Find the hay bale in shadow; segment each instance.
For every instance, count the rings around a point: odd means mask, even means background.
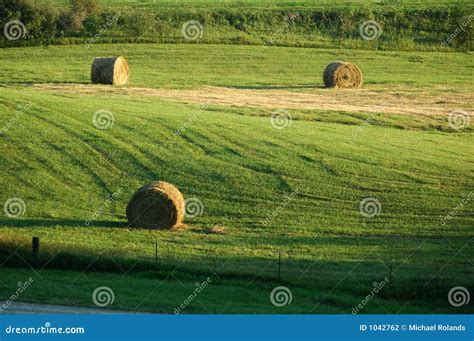
[[[176,227],[182,226],[182,222],[184,217],[185,209],[184,199],[182,194],[176,187],[169,183],[161,181],[157,181],[146,185],[137,190],[131,199],[126,209],[126,213],[130,226],[142,228],[161,229],[170,229]]]
[[[91,71],[91,77],[92,83],[97,84],[102,84],[123,85],[127,83],[129,76],[129,66],[127,61],[122,57],[99,57],[94,59],[92,64]]]

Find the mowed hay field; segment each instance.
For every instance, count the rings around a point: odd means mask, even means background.
[[[184,309],[183,313],[349,313],[372,291],[374,283],[389,278],[389,284],[363,308],[362,313],[471,313],[472,305],[454,309],[447,301],[447,292],[456,285],[472,289],[474,275],[473,150],[472,124],[458,131],[449,125],[448,114],[457,108],[472,112],[473,53],[390,52],[247,46],[126,44],[122,45],[69,46],[1,49],[0,112],[4,132],[1,136],[2,202],[14,197],[23,199],[26,210],[16,218],[2,217],[0,232],[0,297],[6,298],[31,275],[35,281],[23,295],[22,301],[95,307],[90,296],[98,286],[110,286],[115,294],[114,309],[172,313],[194,291],[196,282],[212,279],[204,291]],[[202,214],[184,219],[189,228],[174,232],[128,228],[124,209],[135,190],[154,179],[174,183],[187,198],[197,198],[202,204]],[[124,55],[132,71],[129,85],[118,88],[90,84],[90,65],[95,56]],[[351,60],[363,70],[364,86],[359,90],[322,89],[322,71],[333,60]],[[293,300],[288,306],[276,307],[269,300],[271,290],[281,284],[291,289]],[[368,218],[358,211],[361,200],[375,197],[380,204],[380,214]],[[95,128],[93,114],[101,110],[114,117],[105,130]],[[292,116],[282,129],[275,128],[271,116],[277,109]],[[40,236],[41,246],[38,258],[31,257],[31,237]],[[226,233],[213,233],[213,226],[221,226]],[[351,104],[345,110],[336,109],[344,104]]]

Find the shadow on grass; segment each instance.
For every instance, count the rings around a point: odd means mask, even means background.
[[[62,219],[0,219],[0,227],[46,227],[57,226],[80,227],[128,227],[127,222],[113,221],[94,221],[84,220]]]
[[[331,291],[337,287],[339,293],[347,294],[363,299],[373,288],[375,283],[380,283],[383,279],[388,282],[387,289],[378,293],[378,297],[385,299],[418,301],[421,305],[436,306],[442,301],[446,300],[446,293],[455,285],[470,286],[468,276],[454,276],[451,271],[434,278],[432,269],[423,270],[424,265],[409,266],[395,263],[393,277],[385,265],[374,259],[368,259],[357,262],[342,260],[337,261],[290,259],[283,260],[280,274],[277,261],[269,266],[269,259],[264,257],[213,257],[209,255],[184,259],[180,257],[161,255],[157,258],[151,247],[142,249],[142,255],[127,255],[108,245],[94,249],[81,245],[59,248],[44,242],[38,254],[32,254],[30,241],[25,239],[5,241],[0,239],[0,269],[4,267],[15,268],[49,269],[85,272],[117,273],[123,275],[136,276],[152,280],[168,280],[171,276],[184,282],[195,282],[200,278],[212,276],[214,284],[224,285],[227,281],[234,281],[276,285],[276,284],[322,291]],[[337,304],[323,299],[321,303]]]
[[[326,87],[323,85],[316,85],[312,84],[314,85],[272,85],[250,86],[230,86],[229,88],[241,89],[248,90],[272,90],[272,89],[276,90],[281,89],[279,90],[292,89],[322,89]]]
[[[10,81],[2,82],[0,83],[0,87],[19,86],[31,87],[35,86],[39,86],[47,84],[58,85],[96,85],[86,81],[85,82],[71,81],[57,81],[53,80],[47,81],[43,81],[37,80],[39,81],[29,80],[24,80],[22,81]]]

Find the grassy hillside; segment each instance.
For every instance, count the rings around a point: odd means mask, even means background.
[[[313,110],[290,110],[294,121],[285,129],[272,128],[269,109],[178,103],[143,95],[110,94],[104,86],[89,86],[88,93],[29,86],[29,82],[86,83],[92,55],[123,53],[131,61],[133,86],[191,88],[207,85],[243,87],[306,85],[293,91],[324,92],[318,85],[323,66],[335,56],[350,56],[363,67],[369,87],[390,86],[402,88],[414,94],[427,91],[471,92],[469,71],[473,66],[468,54],[412,53],[242,47],[135,45],[99,46],[90,51],[78,46],[0,50],[5,67],[0,72],[0,114],[3,125],[19,116],[1,137],[2,202],[16,196],[26,203],[25,215],[15,218],[2,217],[0,232],[0,265],[25,269],[0,268],[0,295],[6,298],[17,283],[32,275],[38,281],[28,291],[25,300],[53,303],[91,305],[90,292],[100,285],[108,285],[116,292],[117,304],[111,308],[171,312],[193,291],[194,283],[212,277],[212,283],[187,312],[347,312],[368,294],[375,283],[391,276],[390,286],[368,305],[364,312],[467,312],[469,307],[454,309],[446,300],[446,292],[455,285],[472,286],[473,271],[469,261],[474,255],[470,244],[474,235],[473,201],[468,199],[452,219],[444,219],[473,192],[472,130],[450,131],[445,117],[379,114],[368,122],[369,114]],[[196,197],[203,203],[203,215],[187,219],[188,229],[177,232],[128,229],[123,211],[132,193],[143,184],[158,179],[176,184],[187,198]],[[291,288],[295,301],[285,308],[276,308],[269,301],[270,290],[280,283]],[[359,213],[360,201],[373,196],[381,203],[381,213],[370,219]],[[104,130],[96,129],[91,118],[99,110],[109,110],[114,116],[113,126]],[[31,236],[40,236],[42,245],[38,259],[30,255]],[[216,225],[225,227],[226,234],[215,234],[209,229]],[[282,254],[281,279],[278,279],[278,253]],[[111,193],[118,193],[118,200],[108,200]],[[54,284],[55,292],[44,290]]]

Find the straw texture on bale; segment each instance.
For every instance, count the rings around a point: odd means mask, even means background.
[[[126,213],[130,226],[134,227],[156,229],[170,229],[181,224],[183,220],[185,211],[185,207],[183,195],[176,187],[169,183],[161,181],[156,181],[139,188],[131,199],[126,209]]]
[[[92,83],[97,84],[104,84],[123,85],[127,83],[129,76],[129,69],[128,62],[122,57],[99,57],[94,59],[92,64],[91,71],[91,77]]]
[[[363,78],[361,70],[354,64],[346,62],[340,61],[336,61],[328,64],[323,74],[323,79],[326,87],[349,88],[353,88],[361,86],[363,82]]]

